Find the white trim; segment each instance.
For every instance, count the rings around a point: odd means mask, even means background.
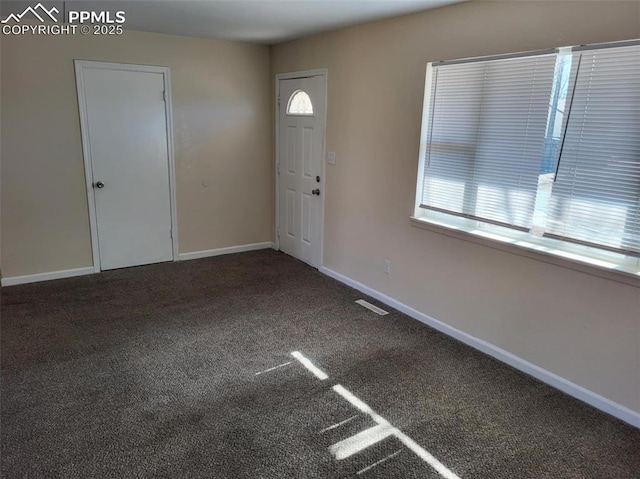
[[[640,413],[578,385],[556,374],[542,368],[488,342],[470,335],[447,324],[437,320],[413,308],[344,275],[325,267],[320,267],[320,272],[372,297],[393,308],[439,331],[464,343],[554,387],[582,401],[635,427],[640,428]]]
[[[573,245],[548,238],[526,238],[519,240],[513,237],[499,235],[472,228],[466,228],[462,225],[469,220],[458,218],[458,226],[453,225],[452,217],[447,218],[448,223],[438,221],[425,217],[410,217],[411,226],[439,234],[506,252],[602,278],[640,288],[640,258],[636,260],[638,265],[635,269],[629,266],[617,265],[606,260],[604,254],[600,254],[601,261],[591,256],[577,254],[585,247],[578,245]],[[505,233],[513,235],[512,230]]]
[[[92,274],[96,273],[93,266],[87,267],[33,274],[28,275],[2,278],[1,283],[2,287],[66,278]],[[188,260],[207,257],[264,249],[275,248],[275,244],[271,242],[263,242],[209,250],[179,254],[179,260]]]
[[[320,224],[321,228],[320,237],[320,251],[318,269],[324,264],[324,235],[325,213],[325,207],[327,194],[326,181],[326,166],[327,162],[326,153],[326,135],[328,120],[327,114],[328,112],[328,81],[329,81],[327,68],[320,70],[324,76],[324,114],[324,122],[322,126],[322,131],[321,174],[322,176],[320,185],[322,189],[321,204],[322,211],[321,212]]]
[[[85,186],[87,195],[92,251],[93,269],[95,273],[99,273],[101,269],[99,253],[95,199],[92,191],[93,187],[93,176],[90,158],[90,144],[88,132],[86,99],[85,92],[84,79],[81,62],[74,60],[79,112],[84,167],[85,171]]]
[[[275,194],[275,216],[274,239],[275,249],[279,250],[279,198],[280,194],[279,189],[279,132],[279,123],[280,101],[279,97],[280,85],[280,77],[276,74],[275,85],[275,114],[275,139],[274,146],[275,144],[274,158]]]
[[[176,191],[174,146],[170,68],[157,66],[74,60],[80,121],[83,156],[85,171],[85,180],[87,192],[94,272],[98,274],[101,270],[97,229],[97,221],[95,200],[93,192],[93,177],[90,152],[90,141],[88,131],[88,121],[83,70],[91,68],[96,69],[132,71],[140,72],[159,73],[163,75],[165,94],[165,114],[166,122],[170,197],[172,250],[173,261],[177,261],[179,256],[177,220]]]
[[[315,69],[307,70],[292,72],[282,73],[276,74],[276,80],[285,79],[290,79],[303,78],[317,76],[327,76],[328,72],[328,68],[323,68],[319,69]]]
[[[321,220],[320,225],[321,229],[320,236],[320,251],[318,269],[323,265],[324,243],[324,222],[325,208],[326,186],[326,126],[328,121],[327,116],[328,94],[328,68],[276,74],[275,89],[275,163],[275,205],[276,209],[275,216],[275,228],[274,249],[279,250],[279,241],[278,230],[280,222],[279,203],[279,176],[278,172],[279,160],[279,108],[280,80],[320,76],[324,76],[324,122],[322,126],[322,146],[321,159],[322,167],[320,188],[322,192],[321,197]]]
[[[180,253],[177,258],[181,261],[186,260],[190,260],[208,257],[244,252],[252,251],[271,248],[276,249],[274,242],[263,242],[261,243],[255,243],[214,249],[185,253]]]
[[[419,160],[418,164],[415,200],[414,209],[414,216],[419,210],[420,205],[422,202],[422,197],[424,186],[424,170],[426,159],[426,154],[430,124],[428,116],[430,104],[432,81],[432,63],[428,62],[426,67],[425,74],[425,83],[423,101],[422,121],[420,138],[419,153]]]
[[[171,229],[173,260],[178,262],[179,256],[179,247],[178,236],[177,217],[176,184],[174,147],[173,126],[172,99],[171,76],[170,68],[166,67],[163,72],[164,85],[166,126],[167,136],[167,148],[169,167],[169,178],[171,217]]]
[[[38,282],[72,277],[93,274],[95,269],[92,267],[87,267],[64,270],[27,275],[2,278],[1,283],[2,287]]]

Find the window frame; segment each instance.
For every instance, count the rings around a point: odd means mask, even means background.
[[[288,97],[287,104],[285,110],[285,115],[289,116],[310,117],[314,117],[315,115],[314,110],[313,103],[309,94],[305,91],[301,89],[297,89]],[[291,105],[294,99],[300,94],[304,94],[308,98],[311,108],[311,112],[307,113],[291,112]]]
[[[412,226],[521,255],[601,276],[636,286],[640,286],[640,256],[622,254],[591,246],[552,238],[533,235],[530,230],[525,232],[476,219],[465,218],[457,215],[430,210],[421,207],[425,176],[425,166],[432,120],[430,109],[434,65],[485,61],[545,54],[552,52],[556,54],[574,51],[614,47],[640,45],[640,40],[628,41],[577,47],[565,47],[549,50],[463,59],[449,62],[427,62],[425,77],[419,151],[419,157],[413,214],[410,218]]]

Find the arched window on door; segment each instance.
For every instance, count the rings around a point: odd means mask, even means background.
[[[313,106],[311,100],[309,96],[305,91],[301,90],[297,90],[292,93],[289,99],[287,106],[286,115],[313,116]]]

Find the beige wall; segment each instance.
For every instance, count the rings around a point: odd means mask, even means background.
[[[367,285],[452,326],[495,345],[640,413],[640,289],[635,287],[412,227],[408,219],[413,212],[425,68],[427,62],[457,58],[635,38],[640,37],[640,2],[519,1],[515,2],[473,2],[322,34],[272,47],[272,74],[328,67],[328,98],[327,151],[336,151],[337,165],[327,165],[324,253],[325,266]],[[385,258],[393,263],[390,276],[382,273]]]
[[[167,66],[171,68],[176,169],[178,230],[180,252],[189,252],[272,240],[273,232],[271,128],[272,124],[268,47],[230,42],[137,32],[126,32],[121,36],[3,36],[1,44],[1,206],[2,236],[0,256],[3,276],[8,277],[91,266],[92,257],[73,60],[78,59]]]

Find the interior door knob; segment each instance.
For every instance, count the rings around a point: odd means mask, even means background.
[[[100,189],[104,187],[105,186],[103,182],[101,181],[99,181],[94,184],[94,187]]]
[[[318,189],[314,189],[313,191],[312,189],[312,194],[314,195],[318,195],[319,197],[320,193],[320,190]]]

